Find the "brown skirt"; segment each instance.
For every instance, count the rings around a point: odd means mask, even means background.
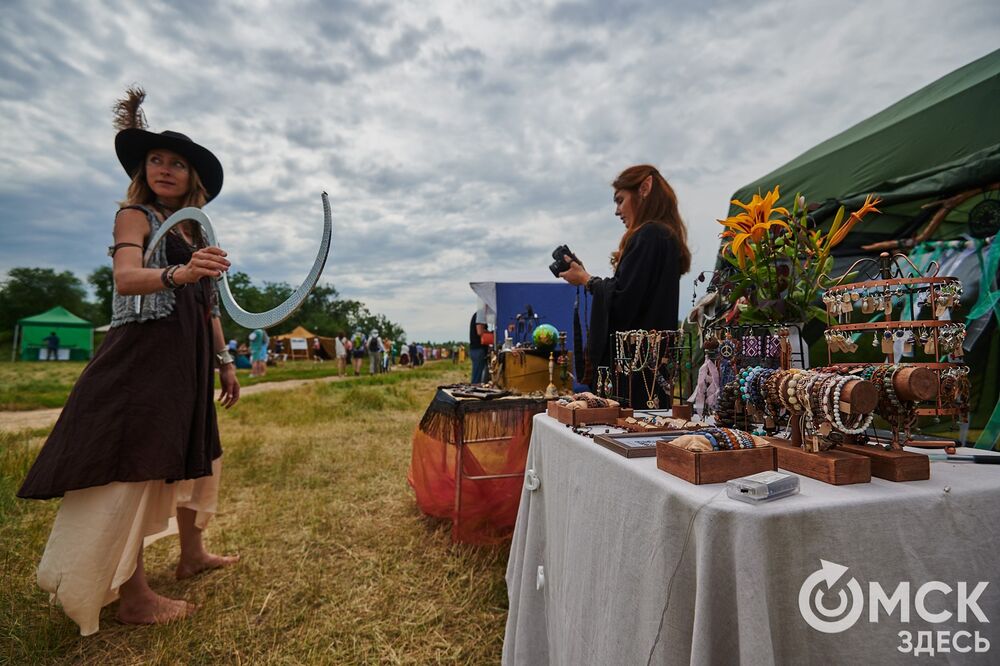
[[[174,312],[162,319],[113,327],[77,381],[58,420],[17,494],[24,499],[47,499],[61,496],[67,491],[95,487],[113,482],[174,481],[211,475],[212,461],[222,454],[213,399],[214,387],[213,343],[207,296],[211,285],[206,281],[178,290]]]

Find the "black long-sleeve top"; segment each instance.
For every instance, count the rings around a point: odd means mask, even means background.
[[[614,332],[637,329],[652,330],[675,330],[678,324],[679,282],[680,275],[678,247],[673,235],[663,224],[651,222],[642,226],[629,241],[613,277],[595,279],[590,286],[593,297],[588,345],[590,365],[586,383],[594,387],[594,373],[597,366],[611,366],[612,350],[610,337]]]

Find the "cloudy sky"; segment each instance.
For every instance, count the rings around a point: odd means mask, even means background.
[[[640,0],[455,2],[307,1],[47,2],[6,0],[0,13],[0,273],[17,266],[51,267],[84,275],[105,262],[113,215],[127,183],[114,154],[110,105],[130,83],[147,89],[145,109],[152,131],[181,130],[217,153],[227,170],[223,194],[206,209],[236,267],[256,280],[300,282],[313,261],[322,223],[320,192],[329,191],[334,213],[334,244],[323,280],[403,325],[412,339],[463,337],[475,299],[469,280],[551,281],[549,251],[567,242],[595,274],[608,274],[607,258],[621,235],[608,184],[621,169],[638,161],[655,163],[676,189],[690,232],[696,272],[715,264],[718,224],[733,191],[818,143],[1000,45],[1000,4],[993,0],[869,0],[865,2]],[[683,278],[681,309],[687,308],[693,274]]]

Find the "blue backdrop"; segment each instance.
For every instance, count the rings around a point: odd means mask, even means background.
[[[574,351],[573,313],[578,288],[561,281],[539,283],[500,282],[496,283],[471,283],[473,288],[495,314],[496,347],[503,345],[505,329],[513,323],[516,329],[511,334],[515,343],[529,341],[534,326],[546,323],[567,334],[567,350]],[[586,349],[586,330],[589,323],[590,307],[590,295],[580,286],[580,320],[582,332],[581,349]],[[534,316],[529,322],[526,318],[529,305]],[[517,317],[520,313],[522,319],[519,325]]]

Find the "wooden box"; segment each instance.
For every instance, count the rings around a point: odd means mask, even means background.
[[[556,401],[550,401],[547,406],[547,414],[561,423],[573,426],[593,424],[615,425],[620,413],[620,407],[570,409],[560,404]]]
[[[674,446],[666,441],[658,441],[656,449],[657,465],[659,469],[697,485],[719,483],[760,472],[777,470],[777,461],[776,450],[770,446],[757,447],[752,449],[743,449],[703,452],[693,452]]]

